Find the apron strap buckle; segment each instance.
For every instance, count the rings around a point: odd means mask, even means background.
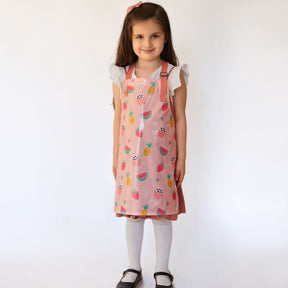
[[[167,71],[165,72],[160,72],[160,77],[167,77],[168,79],[168,75]]]

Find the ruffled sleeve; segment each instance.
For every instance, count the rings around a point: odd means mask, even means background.
[[[180,72],[182,69],[186,87],[188,83],[188,81],[189,73],[187,64],[183,64],[185,65],[177,66],[172,70],[170,75],[169,77],[169,81],[170,95],[173,96],[175,95],[175,89],[179,88],[181,85]]]
[[[125,68],[123,67],[116,66],[115,64],[111,64],[110,67],[109,71],[110,73],[110,78],[120,89],[120,97],[122,97],[122,87],[123,81],[124,81],[126,77]]]

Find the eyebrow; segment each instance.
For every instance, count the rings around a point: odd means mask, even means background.
[[[154,32],[152,33],[151,34],[151,35],[160,34],[164,32]],[[136,33],[138,34],[133,34],[133,36],[136,36],[144,34],[142,33]]]

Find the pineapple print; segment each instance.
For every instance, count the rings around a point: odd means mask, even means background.
[[[129,174],[128,171],[126,176],[127,176],[126,180],[126,184],[128,187],[131,183],[131,178],[129,177],[130,173]],[[171,182],[171,184],[172,184],[172,183]]]
[[[171,188],[172,186],[172,182],[171,175],[169,174],[167,175],[168,183],[168,187]]]
[[[148,205],[143,205],[143,209],[144,208],[141,212],[141,215],[146,216],[148,212]]]
[[[133,125],[135,120],[133,114],[135,112],[130,111],[129,113],[130,117],[130,124]]]
[[[149,87],[148,92],[149,95],[153,95],[155,91],[156,83],[155,82],[151,82],[151,86]]]
[[[174,126],[174,122],[171,114],[170,115],[170,126],[173,127]]]
[[[148,147],[145,147],[144,152],[144,156],[149,156],[149,155],[151,151],[151,149],[152,143],[146,143],[146,146]]]

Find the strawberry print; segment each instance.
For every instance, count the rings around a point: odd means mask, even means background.
[[[140,195],[138,191],[135,190],[137,189],[133,189],[132,193],[132,197],[136,200],[139,200]]]

